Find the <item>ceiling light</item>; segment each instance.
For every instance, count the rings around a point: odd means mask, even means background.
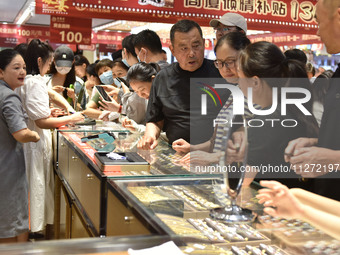
[[[26,3],[22,10],[24,11],[20,11],[15,20],[17,21],[15,23],[18,25],[20,25],[26,22],[30,17],[34,16],[35,12],[35,0],[31,0]]]

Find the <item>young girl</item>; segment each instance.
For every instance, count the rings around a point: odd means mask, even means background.
[[[54,54],[54,59],[50,67],[49,73],[52,75],[50,80],[48,82],[48,87],[63,95],[65,99],[67,99],[70,105],[76,110],[85,110],[88,98],[85,86],[84,81],[76,75],[74,60],[74,54],[70,48],[64,45],[57,48]]]
[[[27,114],[25,114],[19,97],[13,90],[24,85],[24,79],[26,75],[26,66],[24,61],[19,53],[11,49],[7,49],[0,52],[0,127],[1,131],[0,142],[0,173],[2,177],[0,187],[0,243],[11,242],[23,242],[28,240],[28,232],[29,228],[28,219],[28,187],[22,143],[35,142],[39,141],[39,135],[35,132],[28,129],[26,123]]]
[[[63,125],[82,121],[84,118],[81,113],[76,113],[72,115],[57,118],[51,117],[51,111],[49,107],[49,102],[48,89],[46,85],[47,80],[44,76],[51,65],[53,49],[46,43],[42,42],[38,39],[34,39],[29,43],[25,59],[28,74],[25,80],[25,85],[17,91],[22,101],[29,118],[28,127],[38,133],[41,139],[37,144],[25,144],[24,149],[29,183],[30,199],[31,232],[37,232],[43,230],[46,224],[53,224],[54,206],[54,197],[53,195],[54,185],[52,163],[52,139],[50,129],[59,127]]]

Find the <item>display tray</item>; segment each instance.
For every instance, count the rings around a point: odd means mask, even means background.
[[[184,187],[180,185],[174,185],[170,187],[169,186],[133,187],[128,187],[128,190],[140,201],[146,206],[151,209],[156,213],[164,213],[185,218],[204,218],[209,216],[211,208],[212,209],[221,207],[210,193],[201,189]]]
[[[185,246],[179,248],[185,253],[183,254],[198,255],[206,254],[213,255],[250,255],[248,254],[257,255],[293,255],[286,252],[277,246],[273,245],[265,244],[261,243],[255,246],[247,244],[243,247],[235,246],[232,245],[231,248],[222,247],[212,244],[190,243]]]
[[[200,239],[204,243],[210,243],[223,248],[231,248],[232,246],[239,247],[244,247],[247,245],[257,246],[261,244],[269,244],[271,243],[270,239],[247,224],[226,224],[209,218],[199,219],[192,219],[194,218],[186,219],[170,215],[162,214],[155,214],[177,235],[191,237]]]
[[[332,238],[321,230],[317,229],[308,223],[300,220],[292,219],[286,219],[277,217],[273,217],[269,215],[264,215],[257,217],[261,225],[258,226],[258,228],[262,228],[271,229],[272,234],[278,239],[282,242],[286,244],[291,246],[298,245],[307,241],[318,240],[331,240]]]
[[[97,164],[101,171],[106,172],[118,172],[116,173],[127,171],[145,171],[150,172],[150,164],[135,152],[124,152],[116,153],[122,156],[126,157],[126,159],[120,159],[114,160],[107,157],[108,152],[96,152],[94,156],[95,156],[95,163]]]

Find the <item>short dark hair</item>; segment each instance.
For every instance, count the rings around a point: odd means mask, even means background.
[[[111,57],[113,61],[117,59],[121,59],[122,57],[122,49],[121,49],[114,51],[111,55]]]
[[[162,51],[162,44],[160,38],[157,34],[157,33],[151,30],[147,29],[142,31],[137,34],[134,40],[134,47],[140,50],[142,47],[147,48],[154,54],[163,52]]]
[[[135,34],[131,34],[131,35],[125,37],[122,42],[122,46],[123,50],[125,48],[127,52],[131,54],[136,58],[137,58],[137,56],[135,52],[134,45],[134,39],[136,36]]]
[[[20,53],[15,50],[11,49],[5,49],[0,52],[0,68],[1,70],[5,70],[6,68],[15,57],[20,54]]]
[[[112,61],[109,59],[104,59],[100,60],[96,65],[96,69],[95,70],[98,75],[99,68],[100,69],[105,66],[107,66],[111,68],[113,67],[113,61]]]
[[[295,59],[302,62],[304,64],[308,63],[307,62],[307,58],[306,54],[301,50],[299,49],[292,49],[285,51],[284,54],[285,55],[287,59]]]
[[[122,68],[127,71],[130,69],[120,60],[118,59],[114,61],[113,61],[111,69],[112,68],[116,66],[118,66]]]
[[[75,55],[74,60],[75,60],[74,65],[77,66],[83,65],[85,63],[87,67],[90,64],[88,60],[85,56],[81,55]]]
[[[194,28],[197,28],[202,38],[203,38],[203,35],[202,30],[198,23],[194,22],[196,21],[188,20],[184,19],[179,21],[173,25],[170,31],[170,39],[172,44],[174,44],[175,31],[176,32],[186,33],[190,31]]]
[[[251,42],[250,41],[244,33],[236,31],[237,32],[232,32],[228,33],[223,36],[218,40],[216,45],[214,49],[215,54],[217,50],[217,49],[223,45],[225,43],[230,46],[235,50],[239,51],[246,48]]]
[[[96,71],[96,63],[95,63],[88,65],[86,68],[86,73],[90,75],[90,76],[94,76],[99,78]]]
[[[28,45],[24,60],[25,60],[27,74],[30,74],[35,75],[40,74],[40,71],[38,65],[37,59],[40,57],[42,60],[43,64],[45,64],[47,60],[52,56],[53,50],[51,46],[47,43],[46,42],[42,42],[38,39],[33,39]]]

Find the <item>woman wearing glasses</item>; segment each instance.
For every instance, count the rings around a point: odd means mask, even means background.
[[[237,72],[236,63],[241,50],[246,49],[244,48],[251,43],[244,33],[236,32],[230,32],[222,37],[217,43],[214,50],[216,54],[216,59],[214,63],[223,78],[230,84],[237,85],[239,77]],[[220,126],[215,129],[216,136],[211,138],[210,140],[204,143],[196,145],[191,145],[183,139],[179,139],[173,142],[172,146],[177,152],[188,153],[187,155],[182,158],[182,162],[185,163],[200,164],[208,165],[209,164],[219,162],[220,152],[222,141],[223,127]],[[218,115],[216,119],[225,119],[232,111],[232,96],[230,96]],[[247,104],[245,104],[245,114],[251,119],[251,115],[247,108]],[[213,148],[213,153],[210,153],[212,146]],[[244,103],[247,103],[246,99]],[[238,147],[237,143],[235,146]]]

